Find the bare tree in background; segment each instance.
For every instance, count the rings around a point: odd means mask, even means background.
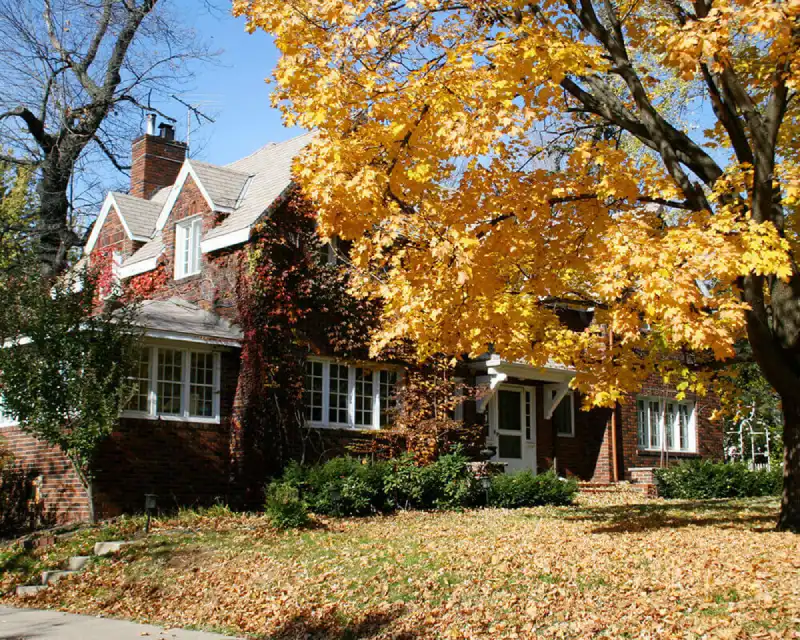
[[[35,166],[39,214],[36,223],[36,243],[44,275],[59,273],[66,267],[69,250],[81,243],[71,187],[77,173],[81,188],[88,188],[103,170],[95,163],[110,165],[123,173],[129,169],[130,140],[140,131],[141,115],[152,110],[150,100],[175,94],[192,79],[194,63],[209,61],[214,55],[180,19],[175,0],[27,0],[0,0],[0,145],[0,160]],[[209,4],[199,0],[197,8],[206,8]]]

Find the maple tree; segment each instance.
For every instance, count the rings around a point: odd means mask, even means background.
[[[362,274],[352,284],[359,293],[384,299],[383,326],[375,340],[375,350],[398,335],[415,340],[421,358],[435,352],[479,354],[491,344],[505,358],[541,365],[552,359],[577,368],[576,383],[590,403],[609,406],[657,371],[683,390],[705,391],[710,379],[694,363],[738,360],[736,345],[746,336],[754,358],[781,397],[785,426],[785,486],[779,527],[800,529],[800,277],[797,266],[797,214],[800,180],[797,91],[800,2],[793,0],[546,0],[542,2],[482,0],[234,0],[234,11],[248,19],[248,28],[270,31],[282,55],[275,71],[275,101],[284,109],[287,122],[320,131],[296,170],[297,180],[318,208],[323,232],[354,240],[351,258]],[[564,304],[595,308],[593,329],[576,333],[558,321],[556,310]],[[615,344],[608,349],[609,327]]]

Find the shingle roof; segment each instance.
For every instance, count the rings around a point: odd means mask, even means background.
[[[178,334],[186,339],[194,338],[209,342],[239,343],[243,336],[241,329],[223,318],[196,305],[179,298],[171,298],[167,300],[147,300],[142,302],[133,323],[145,329],[148,334],[157,335],[161,332],[172,334]]]
[[[123,261],[122,266],[124,268],[129,266],[135,264],[159,257],[163,251],[164,247],[161,236],[159,235],[143,245],[140,249]]]
[[[215,205],[232,209],[236,207],[241,193],[250,178],[251,174],[194,160],[190,160],[189,163],[197,175],[199,180]]]
[[[156,202],[145,200],[121,193],[113,192],[112,194],[118,210],[119,214],[124,218],[125,222],[133,235],[138,237],[151,238],[155,231],[155,225],[161,210],[162,205]]]
[[[251,155],[225,166],[227,168],[253,176],[237,209],[218,226],[207,233],[205,239],[209,239],[252,226],[265,211],[286,189],[292,182],[291,170],[294,158],[314,139],[315,133],[310,132],[280,143],[272,143],[263,147]]]
[[[233,210],[222,223],[207,232],[203,238],[204,241],[220,237],[230,233],[249,229],[287,189],[292,183],[292,165],[295,158],[314,138],[316,132],[309,132],[280,143],[270,143],[248,156],[225,166],[219,166],[193,160],[186,160],[215,205]],[[164,249],[160,233],[154,229],[148,235],[153,238],[123,263],[123,269],[158,257]],[[167,187],[156,192],[148,204],[161,210],[167,204],[173,187]]]

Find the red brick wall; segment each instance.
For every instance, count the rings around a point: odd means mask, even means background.
[[[157,189],[174,184],[186,155],[186,146],[183,142],[169,141],[157,136],[144,135],[134,141],[132,147],[132,159],[130,195],[148,200]]]
[[[711,415],[719,406],[719,399],[714,395],[700,396],[688,393],[685,399],[695,403],[697,430],[697,453],[669,453],[670,461],[676,462],[682,459],[698,458],[723,459],[723,427],[720,420],[712,420]],[[631,394],[620,406],[619,412],[621,425],[622,450],[621,451],[626,479],[631,479],[630,468],[661,466],[660,453],[654,452],[640,451],[638,447],[637,428],[636,394]],[[639,394],[649,396],[675,398],[677,391],[674,386],[664,384],[658,376],[652,376],[642,388]]]
[[[96,243],[93,249],[93,254],[103,250],[111,249],[122,255],[127,256],[131,255],[136,248],[141,245],[132,241],[126,233],[116,209],[112,206],[104,222]]]
[[[155,420],[123,417],[118,428],[100,449],[96,463],[95,507],[99,518],[143,510],[145,493],[157,494],[159,509],[170,509],[186,505],[208,505],[218,501],[229,502],[230,461],[229,450],[234,397],[239,368],[238,350],[231,349],[221,354],[220,424],[199,423],[169,420]]]
[[[0,438],[5,440],[17,463],[29,471],[42,475],[41,495],[46,513],[53,514],[58,524],[87,520],[89,516],[89,505],[88,496],[68,459],[58,448],[50,446],[21,431],[18,427],[2,427],[0,431]]]
[[[236,323],[238,316],[236,297],[239,270],[244,251],[242,246],[202,255],[202,268],[200,273],[178,280],[174,280],[175,266],[175,252],[176,222],[198,214],[202,215],[204,232],[212,228],[216,221],[199,189],[190,176],[183,187],[162,233],[162,237],[165,247],[162,259],[168,280],[164,286],[150,295],[150,299],[165,299],[176,297],[189,301]]]

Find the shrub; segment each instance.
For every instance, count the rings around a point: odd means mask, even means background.
[[[271,484],[268,489],[265,506],[266,514],[272,525],[281,529],[298,528],[306,525],[309,519],[307,506],[301,498],[297,487],[287,482],[277,482]]]
[[[426,490],[425,494],[430,502],[428,506],[437,508],[452,509],[470,506],[477,504],[479,495],[479,484],[470,469],[469,460],[463,453],[459,446],[451,453],[441,456],[433,463],[422,468],[423,486]]]
[[[489,492],[489,502],[491,506],[506,508],[515,508],[548,505],[567,505],[571,504],[578,489],[578,483],[574,480],[565,480],[560,478],[552,471],[537,475],[529,471],[520,471],[513,473],[495,475],[492,479]]]
[[[368,463],[349,456],[345,456],[332,459],[321,465],[312,466],[305,469],[296,464],[289,465],[283,475],[283,481],[297,488],[312,511],[319,514],[337,516],[356,516],[385,511],[391,508],[384,491],[385,476],[390,470],[386,462],[376,462]]]
[[[692,460],[670,467],[657,470],[655,476],[660,496],[666,498],[697,499],[755,497],[780,494],[782,486],[782,473],[780,468],[752,471],[744,463],[724,463],[707,460]]]
[[[480,489],[479,484],[470,470],[469,460],[457,446],[451,453],[441,456],[433,463],[426,465],[417,465],[412,454],[406,454],[388,463],[389,470],[385,478],[385,492],[391,505],[400,508],[437,509],[453,509],[471,506],[479,503]]]

